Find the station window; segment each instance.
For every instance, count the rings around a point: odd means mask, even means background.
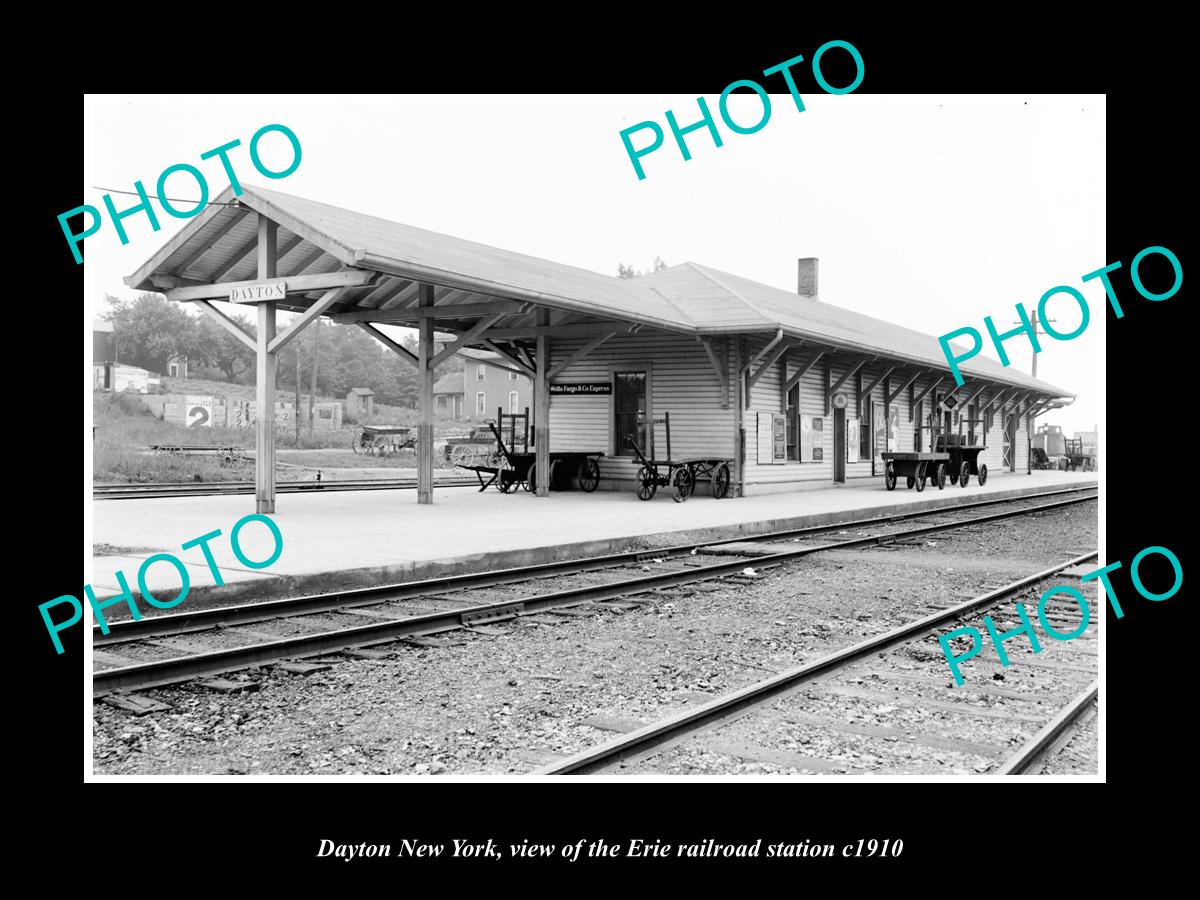
[[[436,398],[436,405],[439,407],[445,407],[446,405],[447,399],[446,395],[438,395]]]
[[[508,393],[509,405],[509,414],[515,414],[519,412],[519,396],[517,391],[512,391]]]
[[[486,378],[486,366],[483,364],[478,364],[476,371],[476,381],[484,381]]]
[[[486,394],[483,392],[478,392],[476,396],[476,415],[486,415]]]
[[[968,418],[967,426],[968,438],[968,444],[974,445],[975,441],[975,433],[977,413],[976,403],[971,403],[968,408],[967,414]]]
[[[628,441],[634,441],[643,447],[643,452],[650,454],[650,449],[639,424],[639,419],[644,418],[646,413],[646,373],[642,371],[614,373],[614,432],[615,444],[614,451],[616,455],[633,456],[634,452]]]
[[[508,375],[510,381],[516,381],[518,377],[518,373],[515,371],[510,371]]]

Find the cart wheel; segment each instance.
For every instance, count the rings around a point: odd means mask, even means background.
[[[712,488],[713,496],[718,499],[723,499],[729,496],[729,492],[731,479],[731,474],[729,466],[725,463],[721,463],[717,467],[712,476]]]
[[[910,489],[914,488],[915,478],[911,474],[906,477],[906,487]]]
[[[674,479],[675,494],[674,499],[677,502],[683,502],[687,500],[691,493],[694,486],[694,479],[692,474],[690,468],[684,467],[676,471]]]
[[[958,480],[959,485],[964,488],[968,485],[970,477],[970,465],[966,460],[962,463]]]
[[[987,478],[987,468],[986,464],[982,464],[979,466],[978,479],[977,478],[979,486],[983,486],[986,482]]]
[[[455,465],[462,465],[467,464],[469,459],[472,455],[473,448],[470,448],[466,445],[456,445],[451,449],[450,458]]]
[[[946,464],[938,464],[934,478],[939,490],[943,490],[945,488],[947,480],[946,469]]]
[[[642,466],[638,474],[638,483],[637,494],[639,498],[644,501],[649,500],[655,495],[657,488],[657,476],[655,470],[647,466]]]
[[[591,457],[585,457],[581,463],[578,477],[581,489],[585,492],[594,492],[598,486],[600,475],[599,467],[597,460]]]
[[[923,492],[928,476],[926,476],[923,469],[918,471],[915,477],[915,488],[917,492]]]
[[[886,465],[885,472],[885,488],[889,491],[895,490],[897,480],[893,466],[890,462]]]
[[[536,491],[536,464],[530,466],[527,472],[526,477],[523,483],[523,487],[528,492]]]

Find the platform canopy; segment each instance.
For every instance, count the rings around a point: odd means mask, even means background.
[[[767,334],[768,346],[742,372],[752,379],[791,347],[942,374],[950,371],[936,338],[821,301],[688,262],[634,279],[622,279],[445,235],[246,184],[237,197],[229,186],[125,282],[134,289],[163,292],[172,301],[193,302],[257,352],[258,409],[274,409],[274,369],[277,353],[319,315],[362,328],[417,366],[421,377],[420,410],[428,436],[418,466],[420,502],[430,502],[432,487],[432,443],[433,369],[455,353],[469,347],[497,353],[501,365],[534,378],[539,471],[547,442],[548,394],[549,338],[586,340],[574,361],[615,335],[651,330],[691,335],[705,344],[716,337]],[[1045,408],[1070,402],[1073,394],[977,355],[959,367],[971,379],[1023,392]],[[239,290],[249,299],[268,281],[274,285],[270,299],[257,303],[258,338],[251,337],[213,305]],[[259,511],[273,511],[274,423],[260,418],[258,453]],[[417,355],[375,327],[379,323],[418,328]],[[302,313],[284,333],[275,334],[276,310]],[[438,344],[434,332],[448,335],[449,343]]]
[[[613,323],[712,336],[782,330],[789,337],[949,371],[935,337],[896,324],[690,262],[635,279],[623,279],[493,247],[249,185],[242,185],[244,193],[235,199],[231,187],[125,282],[133,288],[166,293],[170,299],[225,299],[224,295],[201,298],[185,288],[256,280],[257,213],[278,224],[276,278],[309,278],[316,287],[295,292],[289,282],[287,299],[275,304],[282,311],[307,311],[331,282],[315,277],[350,270],[374,273],[369,282],[345,287],[324,314],[341,323],[390,323],[415,326],[419,320],[418,284],[432,283],[439,331],[468,332],[485,316],[502,316],[491,324],[487,340],[471,340],[469,345],[488,349],[488,342],[519,348],[530,340],[517,332],[535,327],[537,306],[550,310],[550,325]],[[1071,398],[1074,394],[983,357],[961,364],[963,373],[1054,397]]]

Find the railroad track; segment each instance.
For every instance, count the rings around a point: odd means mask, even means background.
[[[963,686],[953,687],[943,653],[902,653],[933,639],[967,616],[976,625],[982,612],[1012,600],[1032,585],[1042,590],[1061,582],[1060,572],[1097,557],[1094,551],[1069,560],[757,682],[537,769],[533,775],[582,775],[609,772],[671,774],[674,768],[693,769],[697,758],[728,760],[732,770],[743,760],[759,760],[787,772],[842,772],[846,760],[820,756],[821,747],[847,747],[847,735],[861,754],[872,755],[865,747],[903,744],[932,752],[978,758],[975,773],[1007,775],[1035,772],[1039,763],[1071,739],[1070,726],[1092,707],[1098,694],[1095,680],[1047,717],[1044,703],[1059,696],[1040,685],[1028,693],[997,686],[979,664],[971,668]],[[1044,682],[1047,667],[1068,684],[1091,674],[1077,663],[1095,652],[1095,624],[1083,636],[1070,642],[1071,652],[1048,655],[1067,658],[1056,665],[1014,646],[1007,648],[1011,664],[1004,673],[1034,674]],[[1005,760],[1009,747],[977,741],[973,732],[962,738],[943,734],[945,717],[1005,724],[1025,729],[1050,720]],[[995,614],[997,631],[1002,633],[1020,624],[1015,614]],[[1050,612],[1051,621],[1066,632],[1078,623],[1063,621],[1058,612]],[[991,701],[990,705],[971,706],[979,696]],[[914,657],[929,664],[913,667]],[[993,651],[989,644],[976,660]],[[899,709],[904,715],[889,719]]]
[[[255,491],[253,482],[215,482],[185,483],[155,483],[120,485],[97,485],[93,487],[93,500],[233,495],[251,494]],[[280,482],[276,484],[276,493],[322,493],[344,491],[415,489],[417,484],[416,478],[406,479],[394,479],[330,481]],[[475,478],[453,476],[445,479],[435,479],[435,487],[479,486]]]
[[[928,510],[773,533],[504,570],[190,612],[111,622],[109,635],[94,629],[93,696],[144,689],[266,664],[347,651],[459,629],[487,629],[491,623],[588,604],[637,603],[637,595],[709,580],[744,580],[745,568],[768,569],[813,553],[908,540],[923,535],[997,521],[1020,515],[1036,515],[1097,499],[1093,488],[1059,490],[1008,500],[985,500],[943,510]],[[528,585],[553,579],[556,590],[530,593]],[[998,505],[1007,506],[1001,511],[963,517],[963,512]],[[826,540],[830,533],[863,529],[850,538]],[[897,528],[896,522],[931,520],[910,528]]]

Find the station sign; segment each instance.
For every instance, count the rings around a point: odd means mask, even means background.
[[[612,395],[612,382],[584,382],[582,383],[550,383],[549,388],[550,395],[581,396]]]
[[[277,300],[282,300],[286,298],[286,281],[278,280],[234,287],[230,290],[229,302],[240,303],[254,303]]]

